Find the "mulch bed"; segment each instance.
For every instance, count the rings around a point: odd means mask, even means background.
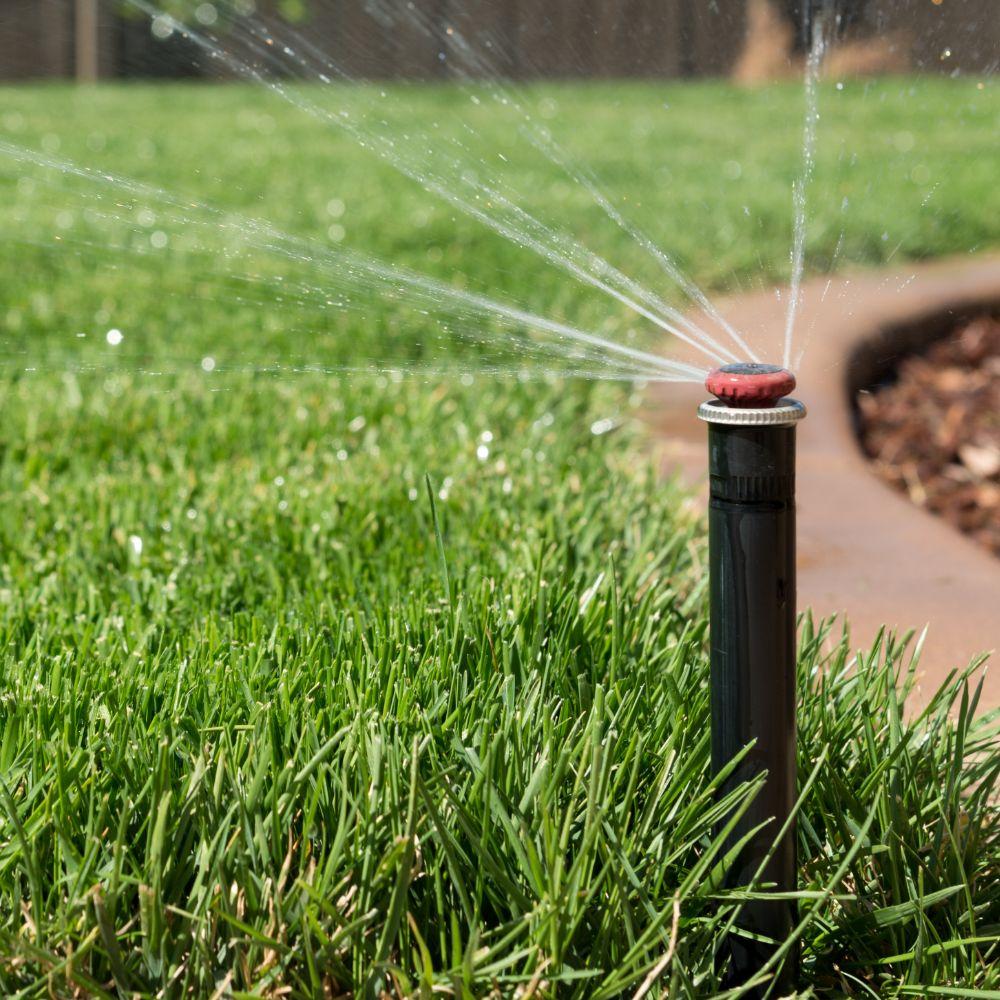
[[[1000,314],[983,316],[961,326],[951,336],[902,361],[891,384],[858,395],[862,445],[881,478],[908,495],[913,502],[942,517],[1000,558]]]

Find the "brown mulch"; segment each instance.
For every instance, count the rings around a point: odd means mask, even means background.
[[[862,444],[882,479],[906,493],[913,502],[942,517],[1000,558],[1000,315],[990,315],[970,321],[922,353],[901,362],[894,383],[858,396]]]

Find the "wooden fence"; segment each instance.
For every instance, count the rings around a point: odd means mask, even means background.
[[[738,58],[746,39],[746,0],[414,0],[423,18],[433,26],[429,35],[402,21],[390,26],[383,12],[404,0],[313,0],[313,14],[307,30],[311,39],[351,75],[378,78],[446,78],[450,67],[439,57],[449,25],[464,34],[486,58],[488,74],[521,79],[540,77],[678,77],[728,74]],[[122,17],[114,0],[0,0],[0,78],[166,76],[195,75],[201,72],[196,54],[177,39],[165,43],[152,38],[147,22]],[[939,5],[928,0],[850,0],[865,10],[863,20],[869,33],[902,37],[916,68],[940,72],[991,73],[1000,67],[1000,0],[949,0]],[[96,26],[81,39],[81,9],[98,7]],[[773,0],[786,10],[789,0]]]

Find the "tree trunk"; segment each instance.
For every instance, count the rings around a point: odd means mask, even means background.
[[[100,40],[99,31],[99,0],[76,0],[75,9],[75,50],[76,80],[81,83],[89,83],[96,82],[99,76]]]

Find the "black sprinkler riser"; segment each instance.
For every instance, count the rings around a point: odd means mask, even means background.
[[[704,404],[698,414],[709,423],[710,479],[709,538],[710,551],[712,768],[717,774],[751,743],[755,744],[720,791],[721,795],[766,772],[765,784],[729,838],[726,850],[764,822],[767,826],[748,842],[727,874],[728,887],[747,886],[756,876],[759,891],[794,892],[797,887],[796,832],[792,823],[773,852],[775,840],[794,809],[796,794],[796,624],[795,425],[806,413],[801,404],[786,398],[770,409],[733,409],[718,402]],[[797,905],[788,899],[746,902],[721,961],[729,960],[729,986],[738,985],[755,976],[774,954],[775,946],[746,936],[741,931],[783,943],[796,923]],[[780,996],[795,989],[798,957],[791,955],[778,981],[744,995],[749,997]]]

